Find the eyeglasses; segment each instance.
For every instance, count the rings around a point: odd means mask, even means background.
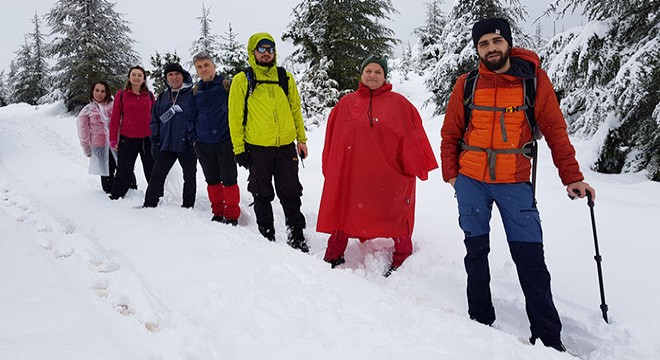
[[[273,47],[267,47],[261,46],[256,49],[258,53],[262,54],[267,52],[272,54],[273,53],[275,52],[275,48]]]

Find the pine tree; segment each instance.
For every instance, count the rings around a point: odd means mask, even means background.
[[[224,42],[220,44],[219,59],[218,70],[223,74],[229,77],[231,77],[244,69],[248,66],[248,57],[244,46],[236,40],[237,34],[233,30],[231,24],[229,24],[229,29],[222,38]]]
[[[425,3],[426,9],[426,17],[424,25],[413,30],[418,40],[413,51],[417,60],[419,71],[422,72],[435,65],[445,50],[441,48],[443,39],[442,38],[444,27],[448,21],[447,16],[440,8],[444,1],[435,0],[429,3]]]
[[[1,70],[3,71],[0,71],[0,107],[6,106],[9,104],[10,94],[9,86],[7,82],[7,77],[5,74],[5,70]]]
[[[25,39],[25,43],[16,53],[17,57],[14,63],[14,71],[10,80],[12,84],[13,97],[12,102],[24,102],[33,105],[38,104],[40,99],[50,92],[50,77],[45,50],[45,37],[41,30],[41,22],[36,11],[34,17],[30,20],[34,26],[34,31],[26,35]]]
[[[200,53],[205,53],[210,55],[215,64],[219,64],[220,60],[219,56],[218,56],[220,48],[218,40],[218,36],[212,33],[210,25],[214,21],[209,18],[210,12],[210,8],[207,9],[203,3],[202,5],[202,15],[196,18],[200,23],[200,32],[199,30],[200,37],[194,41],[190,49],[191,59],[196,55]]]
[[[341,93],[338,89],[338,83],[329,77],[329,71],[332,67],[332,62],[325,57],[317,64],[313,65],[303,73],[300,79],[297,80],[297,84],[300,94],[303,113],[307,124],[320,124],[320,119],[325,119],[328,111],[337,103],[340,97]]]
[[[323,58],[327,58],[332,64],[328,71],[329,78],[337,81],[340,90],[355,89],[359,78],[359,66],[364,59],[371,55],[390,56],[398,41],[393,37],[394,32],[379,22],[383,20],[390,20],[389,14],[397,13],[390,0],[304,0],[293,9],[293,21],[289,24],[282,37],[283,40],[291,40],[297,48],[292,54],[293,59],[300,63],[309,63],[311,68],[320,63]]]
[[[150,57],[150,65],[152,66],[152,70],[147,70],[147,76],[154,80],[154,91],[157,95],[167,89],[166,79],[163,73],[164,67],[169,63],[181,63],[181,59],[175,51],[174,53],[166,52],[163,57],[158,51]]]
[[[608,0],[591,1],[579,0],[554,1],[552,9],[561,13],[581,7],[589,22],[580,28],[559,34],[550,41],[543,55],[548,64],[548,72],[562,97],[561,106],[569,124],[569,131],[582,136],[597,135],[604,140],[594,167],[599,172],[612,173],[646,170],[651,179],[660,182],[660,85],[660,2],[639,0],[623,2]]]
[[[63,91],[65,107],[70,111],[74,111],[88,103],[88,88],[93,81],[106,79],[113,89],[122,88],[126,80],[128,69],[137,63],[139,58],[133,48],[134,41],[127,35],[131,32],[127,22],[114,9],[115,4],[110,3],[106,0],[58,0],[55,6],[46,16],[47,21],[56,36],[49,53],[57,57],[57,63],[53,69],[58,72],[55,86]]]
[[[414,67],[412,55],[412,48],[409,41],[404,48],[400,59],[399,66],[399,70],[402,76],[403,76],[403,80],[409,80],[409,75],[410,71],[412,71]]]
[[[459,76],[470,71],[478,66],[479,60],[471,36],[471,29],[476,21],[492,17],[499,17],[507,19],[512,29],[513,45],[529,48],[531,44],[530,40],[520,29],[517,22],[524,19],[527,13],[519,0],[507,0],[508,6],[499,0],[457,0],[452,9],[440,37],[442,41],[437,45],[440,50],[440,57],[430,71],[430,75],[425,82],[427,89],[433,93],[432,97],[426,101],[425,105],[431,104],[435,105],[434,114],[440,114],[444,112],[456,80]]]

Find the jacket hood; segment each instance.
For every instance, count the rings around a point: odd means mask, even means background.
[[[260,40],[266,39],[272,41],[274,44],[275,42],[274,38],[268,33],[264,32],[254,34],[249,38],[248,43],[247,49],[248,55],[248,62],[250,66],[254,68],[261,65],[257,65],[254,52]],[[277,47],[274,54],[273,65],[276,66],[277,64]]]
[[[192,78],[189,72],[184,69],[182,74],[184,79],[183,82],[181,90],[188,89],[193,87],[193,83]],[[166,78],[162,81],[164,81],[166,86],[168,90],[172,90],[170,86],[167,82]]]
[[[540,67],[540,60],[537,54],[530,50],[515,47],[510,49],[510,59],[511,67],[505,74],[521,78],[533,78],[537,73]],[[479,67],[481,72],[490,72],[481,61]]]

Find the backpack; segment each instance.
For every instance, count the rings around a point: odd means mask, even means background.
[[[285,94],[288,98],[289,93],[288,82],[289,78],[286,70],[282,67],[278,66],[277,68],[278,76],[278,81],[266,80],[257,80],[253,69],[250,66],[243,70],[247,78],[248,86],[245,97],[244,106],[244,113],[243,126],[245,126],[247,122],[248,112],[248,99],[255,89],[258,84],[266,83],[271,84],[277,84],[281,87]]]
[[[520,111],[524,111],[529,126],[533,137],[532,141],[526,144],[521,149],[487,149],[466,145],[464,139],[460,145],[460,149],[465,150],[482,151],[487,153],[488,157],[491,179],[495,180],[495,158],[496,154],[503,154],[520,153],[524,156],[530,158],[532,162],[532,174],[533,196],[535,192],[537,161],[537,140],[541,139],[542,135],[535,118],[534,109],[536,98],[537,77],[523,79],[524,104],[520,106],[511,106],[504,108],[474,105],[474,95],[479,75],[478,69],[474,69],[468,73],[465,84],[463,95],[463,100],[465,124],[465,131],[467,131],[472,115],[473,109],[499,112],[503,113],[500,117],[502,125],[502,134],[505,142],[507,138],[503,124],[504,114]]]

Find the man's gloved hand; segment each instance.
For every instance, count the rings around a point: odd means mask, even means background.
[[[239,154],[235,155],[235,160],[238,165],[245,168],[245,169],[249,169],[249,168],[251,161],[248,152],[244,152]]]

